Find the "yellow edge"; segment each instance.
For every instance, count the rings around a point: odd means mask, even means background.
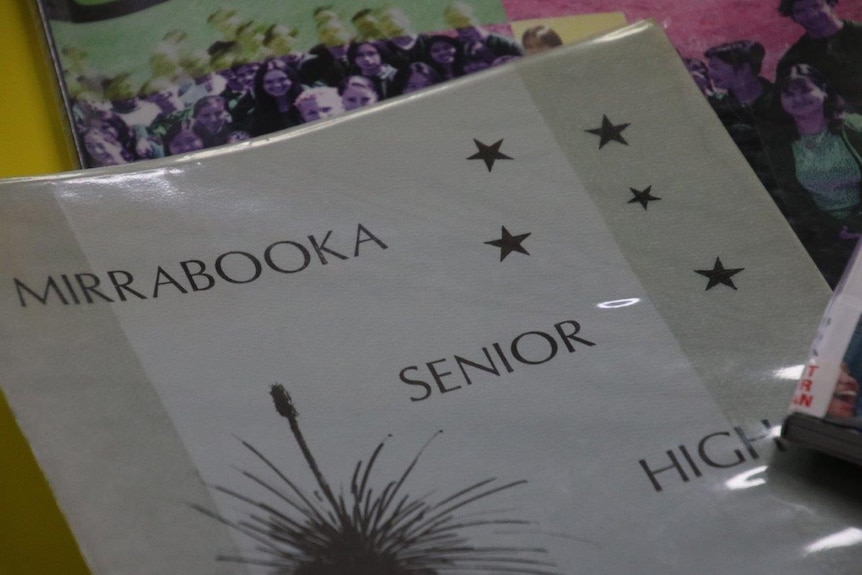
[[[41,43],[41,31],[26,0],[0,0],[0,52],[3,88],[0,100],[0,177],[36,175],[68,170],[76,167],[64,126],[63,113],[53,86],[53,72]],[[0,573],[13,575],[43,575],[49,573],[62,573],[66,575],[87,575],[89,571],[28,445],[19,430],[4,398],[0,394]]]

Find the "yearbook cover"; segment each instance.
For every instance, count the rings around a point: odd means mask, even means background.
[[[83,168],[114,165],[167,156],[248,139],[342,113],[390,97],[505,62],[522,54],[521,46],[512,38],[500,0],[396,2],[361,2],[345,0],[318,3],[251,3],[229,0],[219,3],[197,0],[153,0],[125,1],[39,0],[40,14]]]
[[[522,55],[521,45],[512,38],[500,0],[397,2],[362,2],[342,0],[317,4],[299,3],[253,4],[231,0],[215,4],[199,0],[155,0],[125,1],[39,0],[40,15],[83,168],[112,165],[162,157],[247,139],[336,115],[400,94],[502,63]]]
[[[161,157],[254,137],[350,111],[369,104],[510,61],[523,55],[522,47],[514,38],[499,0],[396,2],[362,2],[342,0],[319,4],[289,3],[252,5],[232,0],[216,4],[194,0],[116,1],[42,0],[39,4],[42,23],[83,167],[111,165]],[[570,16],[556,24],[568,42],[626,23],[621,13]],[[184,123],[194,128],[195,136],[179,134]]]
[[[516,36],[537,50],[560,43],[553,17],[619,10],[629,19],[653,18],[663,26],[697,85],[818,266],[831,288],[836,286],[862,232],[862,207],[860,201],[862,178],[862,3],[832,0],[645,0],[502,0],[510,20],[531,19],[545,24]]]
[[[797,478],[792,449],[776,437],[795,373],[830,292],[782,217],[698,93],[658,25],[640,23],[597,39],[274,136],[138,165],[0,183],[0,363],[2,388],[94,573],[413,573],[740,572],[831,573],[855,569],[856,491],[815,490]],[[858,477],[843,473],[836,481],[857,486]]]

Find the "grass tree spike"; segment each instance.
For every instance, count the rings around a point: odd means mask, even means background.
[[[289,394],[282,384],[275,384],[271,386],[270,395],[272,396],[276,410],[280,415],[289,419],[295,419],[298,417],[298,413]]]
[[[476,512],[475,507],[486,499],[523,484],[523,480],[500,484],[493,478],[475,482],[438,499],[433,492],[416,498],[405,491],[407,481],[423,452],[442,431],[434,433],[400,475],[374,488],[372,475],[386,440],[382,440],[366,462],[359,460],[352,473],[349,492],[336,497],[319,468],[298,425],[298,414],[288,391],[277,383],[269,388],[277,413],[286,419],[322,494],[307,494],[271,460],[247,442],[242,442],[283,484],[275,483],[249,471],[242,471],[243,475],[287,505],[287,509],[279,509],[267,500],[254,498],[232,489],[214,486],[219,491],[251,507],[251,511],[244,519],[232,520],[197,505],[195,509],[239,531],[256,542],[257,557],[222,556],[217,559],[271,568],[272,575],[443,575],[447,573],[482,573],[488,575],[560,575],[544,548],[525,546],[490,546],[473,544],[468,532],[531,525],[529,521],[500,517],[497,511]]]
[[[330,487],[312,454],[298,425],[298,413],[288,392],[282,384],[274,384],[271,388],[270,393],[273,398],[276,410],[279,414],[288,419],[292,432],[327,501],[331,504],[337,514],[340,507]]]

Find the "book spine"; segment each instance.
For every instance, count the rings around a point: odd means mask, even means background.
[[[862,254],[858,245],[850,262],[828,305],[811,348],[808,361],[804,367],[789,408],[790,413],[803,413],[819,417],[828,415],[847,416],[846,414],[831,413],[837,409],[837,402],[854,400],[859,391],[859,382],[851,376],[847,365],[850,346],[855,334],[860,333],[859,327],[862,323]]]
[[[85,166],[85,156],[77,138],[73,121],[73,113],[71,100],[64,79],[64,74],[59,51],[51,31],[49,19],[50,12],[45,0],[38,0],[30,4],[30,11],[33,21],[39,23],[38,30],[42,48],[41,55],[44,60],[50,63],[53,73],[50,80],[54,105],[58,111],[62,111],[62,121],[59,122],[63,133],[66,151],[70,162],[74,168],[81,168]]]

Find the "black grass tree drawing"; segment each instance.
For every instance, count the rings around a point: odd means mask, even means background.
[[[246,441],[242,442],[269,470],[278,481],[264,479],[256,473],[241,471],[245,477],[276,496],[282,504],[277,506],[249,497],[235,490],[220,486],[214,488],[248,505],[250,510],[247,518],[233,521],[198,505],[194,508],[241,532],[256,542],[255,556],[223,556],[218,559],[268,567],[276,574],[303,575],[436,575],[448,573],[559,575],[543,547],[485,546],[470,544],[470,534],[482,529],[521,529],[532,522],[499,516],[499,511],[482,510],[479,504],[500,493],[524,484],[524,480],[503,483],[490,478],[467,485],[446,496],[434,499],[433,494],[415,498],[406,492],[405,484],[433,437],[422,448],[399,476],[379,488],[373,487],[371,473],[386,440],[379,443],[367,462],[358,461],[351,478],[348,497],[343,492],[336,495],[317,463],[299,427],[298,414],[290,396],[283,386],[276,384],[270,390],[277,412],[289,421],[290,429],[320,490],[310,494],[305,492],[267,457]]]

